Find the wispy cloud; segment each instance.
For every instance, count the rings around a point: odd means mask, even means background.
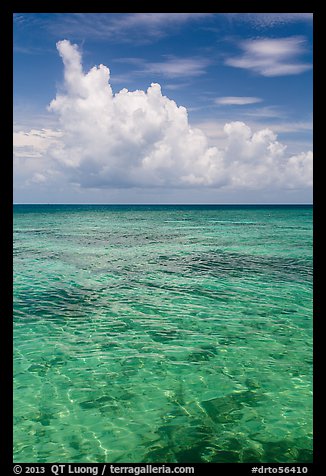
[[[170,58],[165,61],[159,62],[148,63],[144,65],[144,72],[149,73],[156,73],[171,78],[193,76],[198,76],[204,74],[207,66],[212,62],[208,59],[202,58]]]
[[[115,25],[130,27],[149,26],[157,28],[165,27],[169,24],[180,24],[205,17],[211,16],[213,14],[205,13],[134,13],[132,14],[120,14],[119,18],[115,20]]]
[[[30,54],[34,54],[35,52],[35,50],[31,48],[26,47],[17,45],[14,45],[13,49],[14,53]]]
[[[170,90],[174,91],[175,90],[187,87],[191,83],[187,82],[180,82],[176,83],[165,83],[164,85],[164,89]],[[189,111],[189,108],[188,109]]]
[[[140,43],[145,43],[150,39],[159,38],[171,32],[171,28],[175,28],[189,22],[213,15],[208,13],[122,13],[118,14],[110,13],[73,13],[64,15],[57,14],[57,20],[48,24],[48,30],[56,34],[73,36],[76,38],[83,38],[87,37],[114,41],[116,40],[130,42],[136,41]]]
[[[271,105],[272,106],[267,106],[255,108],[250,110],[243,111],[243,115],[250,117],[252,117],[259,120],[268,118],[269,119],[273,119],[277,118],[277,119],[286,117],[287,114],[284,108],[280,108],[279,106],[275,106]]]
[[[273,125],[273,128],[276,132],[281,133],[296,133],[294,134],[305,132],[312,132],[313,128],[313,126],[312,122],[306,121],[300,121],[298,122],[289,122],[281,123]]]
[[[42,46],[34,47],[36,46],[24,46],[17,44],[15,44],[13,48],[14,53],[32,55],[33,55],[54,54],[55,52],[50,48],[46,48]]]
[[[235,57],[227,58],[225,62],[229,66],[251,70],[263,76],[269,77],[287,75],[299,74],[312,69],[312,64],[301,62],[298,57],[306,52],[305,39],[297,36],[292,37],[274,39],[266,38],[254,40],[248,40],[241,43],[240,47],[243,51],[242,55]]]
[[[224,97],[220,97],[215,99],[215,104],[222,105],[247,105],[262,102],[262,99],[257,97],[253,97],[235,96],[226,96]]]
[[[149,62],[142,58],[129,57],[116,59],[115,62],[126,63],[136,68],[133,72],[133,74],[141,75],[156,74],[162,75],[163,77],[170,78],[191,77],[205,74],[207,68],[212,62],[210,59],[202,57],[191,57],[177,58],[179,57],[169,56],[165,56],[162,61],[154,62]]]
[[[227,15],[231,18],[239,21],[251,23],[254,26],[261,28],[268,28],[273,27],[280,24],[284,24],[298,22],[312,22],[313,18],[313,13],[229,13],[225,15]]]

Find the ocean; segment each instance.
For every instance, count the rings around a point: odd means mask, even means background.
[[[311,462],[312,455],[312,206],[131,205],[14,205],[14,462],[110,462],[114,463],[269,462]]]

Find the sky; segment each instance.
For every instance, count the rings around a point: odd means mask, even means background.
[[[312,76],[312,13],[61,13],[14,13],[14,124],[13,128],[14,172],[14,203],[312,203]]]

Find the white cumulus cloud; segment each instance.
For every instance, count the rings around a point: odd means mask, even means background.
[[[41,157],[51,144],[58,143],[58,140],[62,135],[60,131],[54,131],[50,129],[45,129],[39,130],[33,129],[28,132],[19,131],[13,133],[13,142],[15,146],[16,152],[16,157],[28,157],[26,156],[35,157]]]
[[[278,142],[275,134],[269,129],[253,131],[243,122],[232,122],[225,124],[222,134],[224,138],[223,147],[211,146],[205,133],[189,124],[187,110],[162,94],[160,84],[152,83],[147,90],[128,91],[124,89],[114,95],[110,85],[110,70],[104,65],[95,66],[85,73],[82,68],[81,55],[77,46],[64,39],[56,44],[64,65],[64,85],[49,105],[49,110],[58,115],[60,131],[47,132],[38,138],[34,130],[31,136],[21,132],[15,138],[15,151],[22,147],[35,145],[35,149],[43,156],[43,160],[34,160],[28,170],[34,184],[65,177],[67,181],[83,188],[103,188],[150,187],[191,188],[204,186],[231,189],[289,189],[312,186],[312,152],[306,152],[293,156],[287,156],[286,146]],[[20,160],[20,167],[25,166]]]

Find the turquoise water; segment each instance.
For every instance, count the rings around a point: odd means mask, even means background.
[[[15,205],[14,210],[14,461],[22,462],[307,462],[312,460],[312,206],[119,206]]]

